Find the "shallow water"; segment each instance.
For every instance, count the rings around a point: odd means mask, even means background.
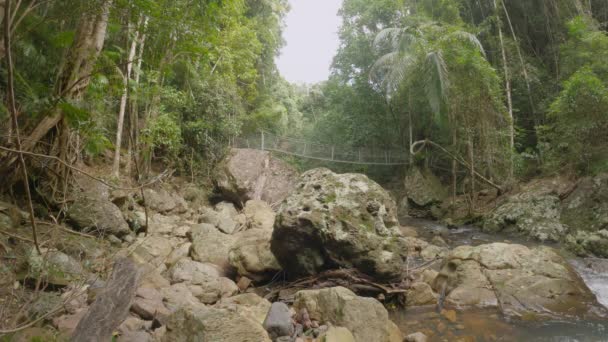
[[[541,323],[535,322],[509,321],[498,310],[476,310],[456,311],[456,320],[452,322],[436,312],[436,307],[432,307],[412,308],[391,313],[392,320],[407,334],[420,331],[426,334],[430,341],[464,341],[469,342],[514,341],[563,342],[608,342],[608,321],[596,321],[545,322]],[[452,229],[433,221],[404,218],[402,224],[415,228],[419,236],[429,241],[435,236],[440,236],[452,247],[463,245],[477,245],[496,242],[516,243],[528,246],[536,246],[541,244],[524,238],[517,238],[496,234],[487,234],[472,226],[465,226]],[[568,260],[597,298],[600,303],[608,307],[608,259],[586,258],[578,258],[565,254]]]
[[[513,341],[564,342],[603,342],[608,341],[608,324],[604,322],[546,322],[542,323],[512,322],[505,320],[497,310],[470,310],[457,312],[455,321],[451,321],[436,312],[435,307],[421,307],[391,313],[391,319],[405,332],[422,332],[429,337],[429,341],[445,341],[480,342]]]

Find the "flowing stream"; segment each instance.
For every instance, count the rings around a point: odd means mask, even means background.
[[[608,321],[589,321],[579,320],[536,323],[508,320],[498,311],[485,309],[458,311],[455,322],[450,321],[438,314],[434,307],[421,307],[392,312],[392,320],[407,334],[420,331],[426,334],[430,341],[457,341],[470,342],[515,341],[579,342],[608,342]],[[428,241],[435,236],[440,236],[452,247],[464,245],[478,245],[496,242],[516,243],[528,246],[536,246],[540,243],[524,239],[484,233],[474,226],[464,226],[453,230],[436,222],[418,219],[404,218],[401,223],[415,228],[420,237]],[[595,295],[600,303],[608,307],[608,259],[586,258],[578,258],[568,254],[563,254]]]

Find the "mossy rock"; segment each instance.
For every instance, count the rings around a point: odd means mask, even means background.
[[[382,278],[391,278],[399,275],[404,268],[405,248],[399,243],[394,243],[394,238],[400,238],[399,224],[396,217],[397,209],[392,197],[379,185],[361,174],[337,174],[327,169],[321,168],[308,171],[301,176],[294,189],[279,209],[271,243],[271,249],[285,270],[293,276],[314,274],[325,269],[336,267],[356,268],[365,273]]]

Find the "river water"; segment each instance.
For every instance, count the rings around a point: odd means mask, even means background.
[[[475,310],[457,311],[456,319],[449,320],[444,316],[437,313],[435,306],[430,307],[420,307],[392,312],[390,318],[407,334],[420,331],[426,334],[430,341],[448,341],[477,342],[510,341],[571,342],[608,342],[608,321],[586,321],[582,320],[564,321],[554,321],[538,323],[509,320],[496,310]],[[477,245],[495,242],[517,243],[529,246],[536,246],[540,243],[523,239],[493,234],[486,234],[473,226],[465,226],[454,229],[450,229],[436,222],[409,218],[403,218],[402,224],[415,228],[420,237],[428,241],[435,236],[440,236],[452,247],[463,245]],[[564,253],[563,254],[603,305],[608,307],[608,259],[580,258]]]

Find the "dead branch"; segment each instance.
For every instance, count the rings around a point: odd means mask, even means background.
[[[280,291],[287,289],[300,288],[309,288],[313,286],[323,288],[337,286],[344,286],[356,292],[372,292],[390,295],[404,293],[407,291],[409,286],[403,282],[395,283],[381,284],[372,280],[369,276],[363,274],[355,269],[336,269],[322,272],[316,275],[300,279],[274,289],[265,297],[270,298],[278,295]]]
[[[84,237],[96,239],[97,237],[92,235],[80,232],[67,228],[55,223],[51,223],[42,221],[36,221],[38,224],[51,226],[59,229],[68,233]]]
[[[91,174],[72,165],[55,156],[48,155],[31,152],[24,151],[19,149],[13,149],[2,146],[0,146],[0,150],[3,150],[11,153],[20,154],[28,156],[50,159],[56,161],[73,170],[101,183],[102,184],[109,187],[113,189],[119,190],[132,191],[139,190],[152,185],[158,182],[172,173],[172,170],[166,170],[152,180],[135,188],[119,187],[111,184],[99,178],[92,175]]]
[[[467,162],[461,159],[457,156],[450,152],[442,146],[430,140],[426,139],[415,142],[411,145],[410,150],[411,155],[417,155],[427,144],[432,146],[440,150],[448,155],[472,172],[483,181],[492,187],[496,189],[501,193],[503,192],[502,187],[496,184],[474,170],[472,168]],[[416,149],[420,144],[420,148]]]
[[[31,239],[14,234],[7,232],[3,230],[0,230],[0,234],[2,234],[16,239],[31,243],[33,243],[35,242]]]

